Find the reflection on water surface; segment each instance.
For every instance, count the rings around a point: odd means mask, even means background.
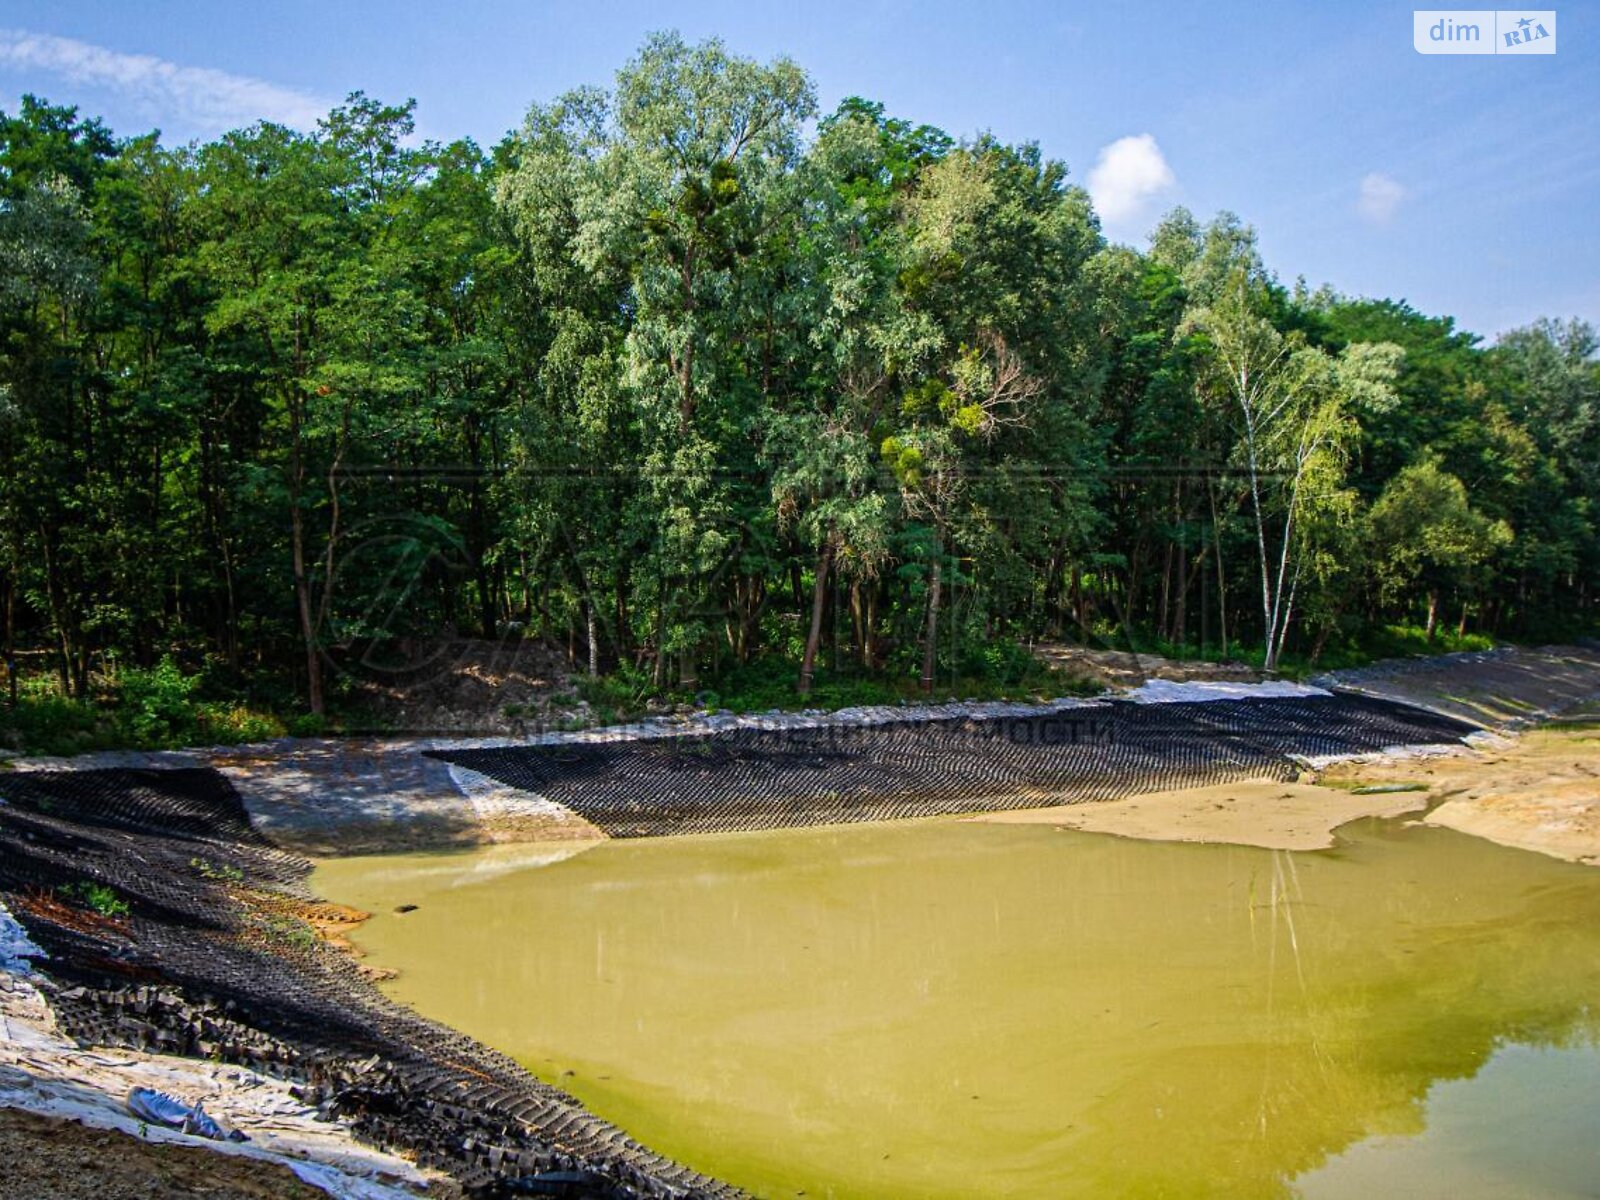
[[[1376,822],[1346,829],[1339,849],[1309,854],[1139,842],[1053,829],[936,822],[601,844],[561,861],[526,847],[325,863],[313,883],[324,895],[378,913],[356,936],[376,963],[402,970],[390,993],[516,1057],[652,1147],[765,1196],[857,1197],[1181,1195],[1367,1197],[1398,1185],[1410,1195],[1593,1196],[1600,1103],[1594,1003],[1600,995],[1600,873],[1439,830]]]

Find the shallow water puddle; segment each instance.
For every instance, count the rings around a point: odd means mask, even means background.
[[[939,821],[601,844],[559,861],[529,847],[327,862],[312,881],[322,895],[378,913],[355,937],[376,964],[400,969],[390,994],[513,1055],[652,1147],[763,1196],[860,1197],[1181,1195],[1367,1197],[1400,1186],[1406,1195],[1592,1196],[1600,1115],[1600,873],[1444,831],[1376,821],[1345,828],[1339,848],[1314,854],[1142,842],[1051,829]]]

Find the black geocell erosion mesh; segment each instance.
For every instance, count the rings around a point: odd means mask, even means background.
[[[744,728],[703,735],[482,749],[442,749],[429,754],[568,807],[613,837],[642,837],[893,819],[1102,800],[1137,792],[1262,777],[1290,779],[1298,769],[1290,757],[1362,753],[1390,746],[1455,741],[1475,726],[1389,701],[1337,695],[1167,704],[1097,703],[1046,714],[774,729]]]
[[[305,1099],[350,1122],[358,1137],[382,1147],[409,1150],[423,1163],[445,1169],[478,1195],[500,1195],[499,1180],[553,1172],[578,1176],[544,1195],[736,1197],[740,1192],[655,1155],[505,1057],[391,1002],[362,977],[355,961],[317,938],[309,922],[340,915],[304,891],[310,863],[274,849],[254,832],[228,780],[210,769],[8,772],[0,777],[0,896],[47,953],[48,997],[65,1032],[84,1041],[237,1062],[299,1083]],[[72,899],[85,883],[107,886],[132,910],[125,916],[104,917]]]
[[[480,1196],[499,1195],[500,1181],[541,1172],[575,1173],[570,1195],[731,1197],[741,1194],[644,1149],[505,1057],[391,1002],[362,977],[357,962],[317,938],[310,922],[341,915],[306,892],[309,862],[275,849],[255,831],[228,780],[209,769],[0,772],[0,897],[50,956],[51,1002],[67,1032],[86,1041],[226,1059],[295,1080],[308,1100],[349,1121],[359,1137],[445,1169]],[[1289,755],[1324,755],[1459,738],[1473,726],[1384,701],[1335,697],[1148,706],[1110,702],[1051,714],[797,730],[740,730],[694,737],[438,752],[437,756],[562,802],[616,836],[641,836],[867,820],[1103,799],[1140,790],[1294,773]],[[68,898],[85,883],[109,886],[132,911],[107,918]]]

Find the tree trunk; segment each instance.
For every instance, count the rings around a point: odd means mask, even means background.
[[[867,665],[863,602],[859,578],[852,578],[850,586],[850,606],[852,622],[853,645],[856,652],[855,656],[863,665]]]
[[[1279,583],[1279,599],[1282,604],[1276,646],[1272,660],[1274,668],[1284,652],[1298,588],[1300,573],[1297,566],[1291,583],[1285,588],[1281,576]]]
[[[750,590],[750,600],[745,619],[745,625],[742,641],[743,656],[740,663],[747,663],[752,655],[759,647],[761,639],[760,618],[767,604],[766,581],[764,575],[758,575],[751,579]]]
[[[482,446],[483,436],[475,416],[469,416],[464,423],[464,439],[469,453],[470,479],[468,493],[468,551],[472,560],[477,594],[480,630],[484,638],[491,640],[496,636],[497,616],[495,597],[487,556],[489,539],[486,509],[481,480],[483,472]]]
[[[1439,591],[1435,588],[1429,590],[1427,597],[1428,605],[1425,637],[1430,641],[1434,638],[1437,622],[1437,617],[1439,602]]]
[[[292,535],[292,561],[296,599],[307,666],[308,704],[312,713],[321,716],[325,711],[321,673],[321,662],[316,642],[316,631],[312,611],[309,584],[305,566],[303,517],[297,500],[292,507],[291,531]]]
[[[227,658],[230,668],[236,671],[240,668],[240,637],[238,607],[235,579],[235,572],[231,552],[225,540],[222,545],[227,608],[225,637]]]
[[[587,650],[587,666],[588,674],[591,678],[598,677],[599,671],[598,622],[594,604],[591,600],[585,599]]]
[[[1057,550],[1052,552],[1044,567],[1042,579],[1043,583],[1042,606],[1046,621],[1052,620],[1052,615],[1059,606],[1064,570]],[[1052,636],[1059,636],[1059,618],[1054,620],[1055,630]],[[1038,622],[1030,620],[1030,628],[1039,628]],[[1032,602],[1030,598],[1030,617],[1032,612]]]
[[[307,669],[308,704],[312,713],[320,716],[325,712],[320,659],[317,644],[317,624],[313,613],[305,551],[304,515],[301,503],[303,480],[303,466],[299,419],[294,417],[292,434],[293,442],[291,469],[291,546],[293,583]]]
[[[817,561],[813,591],[810,625],[804,651],[798,687],[800,695],[810,695],[813,678],[815,661],[821,638],[828,575],[834,551],[832,541],[828,540],[824,544]]]
[[[45,561],[46,591],[56,635],[57,671],[63,696],[77,695],[74,689],[76,653],[73,629],[69,627],[65,597],[65,584],[59,575],[58,556],[51,550],[52,542],[49,530],[41,524],[40,530],[41,540],[40,545]]]
[[[5,662],[7,674],[9,706],[14,710],[19,704],[15,636],[16,573],[14,568],[7,581],[6,623],[5,636]]]
[[[1174,608],[1172,639],[1181,652],[1187,637],[1187,593],[1189,585],[1187,547],[1180,541],[1177,550],[1176,580],[1177,586]]]
[[[942,548],[936,545],[936,553],[930,570],[930,588],[924,654],[920,688],[924,694],[932,695],[936,660],[938,622],[941,599],[941,582]]]
[[[839,632],[841,604],[841,582],[836,572],[829,594],[826,619],[829,630],[830,642],[830,655],[831,669],[837,674],[839,667]]]
[[[1313,666],[1319,661],[1320,657],[1333,630],[1333,624],[1327,623],[1319,628],[1310,651],[1309,662]]]
[[[666,670],[666,655],[664,644],[666,615],[664,587],[658,596],[654,640],[656,657],[653,665],[652,676],[653,687],[659,691],[665,686]]]
[[[1265,519],[1260,496],[1260,485],[1254,441],[1252,434],[1249,440],[1248,463],[1250,491],[1258,554],[1264,630],[1264,671],[1271,672],[1276,668],[1274,604],[1271,582],[1269,556],[1266,542]]]
[[[879,585],[876,583],[867,590],[863,637],[863,665],[870,670],[875,667],[877,660],[877,649],[875,635],[877,620]]]
[[[493,573],[485,560],[481,557],[476,560],[475,571],[475,578],[478,594],[479,620],[482,636],[492,641],[496,635],[498,623],[498,608],[496,594],[493,584]]]
[[[306,376],[300,313],[295,316],[293,365],[295,374],[286,397],[290,428],[290,490],[292,571],[307,666],[307,690],[309,708],[314,715],[321,716],[325,713],[320,657],[317,645],[317,628],[313,614],[305,558],[303,495],[305,476],[303,433],[304,419],[303,398],[299,393],[299,381]]]
[[[1170,606],[1172,587],[1172,574],[1174,554],[1174,544],[1169,540],[1164,551],[1160,593],[1160,606],[1157,624],[1157,636],[1164,640],[1170,637]]]
[[[1460,618],[1457,629],[1457,637],[1461,638],[1465,636],[1467,628],[1469,613],[1469,602],[1463,601]]]
[[[624,659],[631,648],[631,644],[627,606],[628,567],[624,562],[619,564],[615,579],[614,600],[614,642],[618,659]]]
[[[1227,597],[1225,572],[1220,537],[1220,523],[1216,509],[1215,494],[1212,481],[1208,475],[1207,489],[1211,507],[1213,540],[1217,570],[1218,594],[1218,623],[1222,657],[1226,660],[1229,656],[1229,645],[1226,602]]]

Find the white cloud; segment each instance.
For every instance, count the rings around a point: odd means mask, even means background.
[[[1150,200],[1176,185],[1176,178],[1153,136],[1147,133],[1121,138],[1102,148],[1095,164],[1088,176],[1088,188],[1096,210],[1108,224],[1121,224],[1134,220],[1144,213]]]
[[[1398,210],[1409,194],[1406,188],[1393,178],[1380,172],[1372,172],[1363,177],[1360,184],[1357,210],[1363,218],[1374,224],[1385,225],[1392,221]]]
[[[168,121],[209,134],[241,127],[262,119],[309,130],[330,106],[324,99],[297,90],[211,68],[184,66],[151,56],[125,53],[71,39],[16,30],[0,30],[0,69],[31,70],[53,73],[76,85],[105,87],[131,98],[158,121]]]

